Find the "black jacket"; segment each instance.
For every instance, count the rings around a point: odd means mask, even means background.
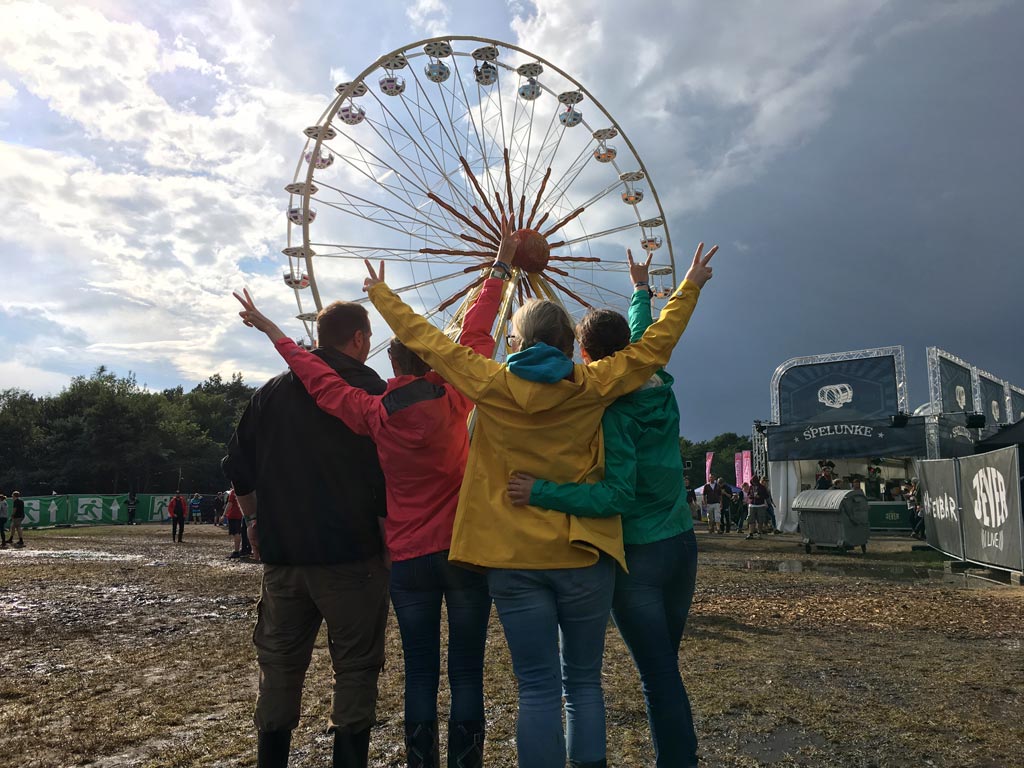
[[[230,441],[223,468],[239,496],[256,491],[260,555],[265,563],[293,565],[333,564],[361,560],[380,554],[384,550],[377,519],[386,515],[384,483],[373,441],[350,431],[341,421],[321,411],[290,370],[270,380],[254,394]],[[373,394],[381,394],[387,385],[373,370],[346,355],[328,348],[314,351],[350,384]]]

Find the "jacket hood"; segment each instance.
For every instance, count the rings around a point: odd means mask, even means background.
[[[388,380],[382,403],[386,409],[391,430],[401,435],[406,446],[423,448],[436,444],[438,433],[450,429],[452,405],[439,377],[428,374],[427,378],[408,375],[399,376]]]
[[[617,410],[628,415],[632,420],[645,429],[657,429],[665,420],[674,404],[671,376],[663,372],[659,372],[651,377],[647,382],[638,389],[618,399],[614,405]]]
[[[527,349],[513,354],[508,357],[508,367],[509,371],[519,377],[533,382],[544,383],[554,383],[565,379],[572,372],[574,364],[563,352],[543,342],[538,342]]]

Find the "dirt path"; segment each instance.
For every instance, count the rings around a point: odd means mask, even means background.
[[[911,539],[875,539],[866,555],[804,554],[793,536],[753,540],[702,534],[698,593],[680,656],[685,680],[693,701],[705,765],[740,766],[915,766],[1001,768],[1024,763],[1018,756],[1024,733],[1020,714],[1024,700],[1024,588],[973,589],[944,581],[937,555],[910,551]],[[228,536],[210,526],[189,526],[183,545],[172,544],[164,526],[29,531],[26,549],[0,552],[0,767],[69,766],[254,766],[255,741],[250,719],[257,678],[250,636],[261,569],[256,565],[227,561]],[[610,626],[605,668],[609,766],[653,765],[643,702],[635,669],[614,628]],[[488,733],[487,766],[515,767],[515,687],[500,625],[492,616],[487,659]],[[330,667],[322,633],[314,654],[291,764],[300,768],[326,764],[330,741],[322,734],[330,702]],[[371,753],[373,766],[402,766],[402,662],[397,630],[392,622]]]

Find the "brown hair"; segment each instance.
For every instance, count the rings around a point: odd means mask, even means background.
[[[425,363],[421,358],[409,349],[395,337],[390,343],[388,351],[389,356],[395,365],[398,372],[406,375],[423,376],[432,369]]]
[[[317,316],[317,322],[318,342],[320,347],[344,347],[351,341],[357,331],[368,332],[370,327],[367,311],[364,306],[351,302],[335,301],[323,308]]]
[[[575,338],[571,318],[561,305],[552,301],[535,299],[530,299],[521,306],[512,317],[513,328],[521,340],[521,351],[538,343],[543,342],[563,352],[568,356],[572,357]]]
[[[627,321],[620,313],[606,309],[589,310],[577,326],[576,331],[581,348],[586,351],[591,360],[599,360],[614,354],[630,344],[630,329]]]

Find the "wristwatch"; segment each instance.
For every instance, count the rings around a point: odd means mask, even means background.
[[[506,280],[511,277],[511,268],[503,262],[499,261],[495,261],[491,266],[489,277],[499,279]]]

